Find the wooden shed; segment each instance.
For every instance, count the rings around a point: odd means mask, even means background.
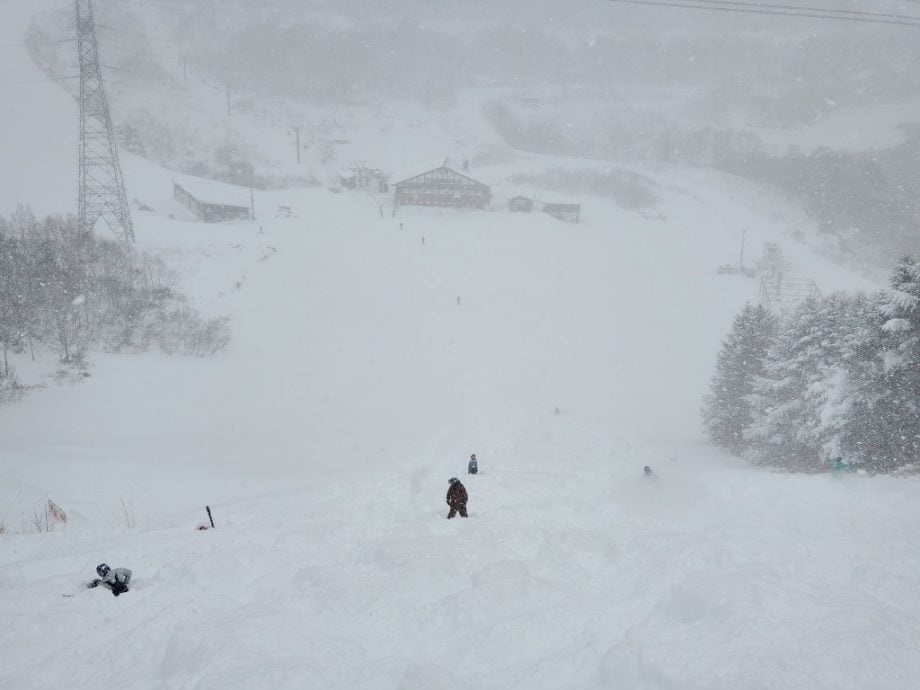
[[[524,196],[516,196],[509,199],[509,210],[512,212],[524,212],[528,213],[533,210],[534,200]]]
[[[200,191],[195,195],[174,181],[174,198],[192,211],[202,221],[211,223],[237,219],[249,220],[251,216],[251,205],[239,205],[239,202],[232,204],[222,200],[204,198]]]
[[[445,163],[441,166],[394,184],[394,206],[404,205],[445,206],[452,207],[485,208],[491,198],[491,191],[489,187],[454,169]]]
[[[580,204],[564,203],[545,203],[542,207],[542,211],[558,219],[570,222],[578,223],[580,219]]]

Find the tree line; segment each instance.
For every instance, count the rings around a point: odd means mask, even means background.
[[[886,267],[905,254],[914,254],[919,250],[916,230],[920,217],[920,176],[916,172],[916,161],[920,152],[920,137],[915,134],[894,148],[855,153],[819,148],[807,155],[791,150],[782,158],[755,154],[747,158],[724,159],[717,165],[722,169],[769,185],[782,191],[791,202],[803,208],[818,223],[826,249],[840,257],[848,255]]]
[[[716,368],[702,409],[704,425],[713,442],[756,463],[811,472],[841,466],[861,467],[876,472],[892,472],[914,463],[920,451],[920,264],[908,256],[899,262],[890,278],[889,287],[875,294],[838,295],[809,299],[791,312],[777,316],[763,307],[749,304],[737,315],[717,357]]]
[[[201,355],[216,353],[230,341],[227,319],[204,319],[200,317],[176,288],[177,275],[158,258],[137,254],[124,245],[80,229],[74,216],[50,216],[40,221],[28,208],[20,207],[9,218],[0,216],[0,397],[18,389],[15,373],[10,365],[10,353],[29,353],[33,358],[38,347],[53,347],[62,363],[83,366],[89,352],[95,349],[109,351],[143,351],[155,345],[165,351]]]

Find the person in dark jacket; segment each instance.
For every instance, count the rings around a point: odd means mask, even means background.
[[[475,453],[470,456],[470,459],[468,465],[468,474],[472,474],[474,475],[478,473],[478,462]]]
[[[460,516],[465,518],[468,517],[466,506],[468,499],[467,491],[460,481],[455,476],[449,479],[449,488],[446,497],[446,501],[450,508],[447,518],[451,519],[459,512]]]
[[[113,595],[118,596],[123,593],[128,591],[128,586],[130,582],[132,574],[130,569],[124,568],[119,568],[111,569],[106,563],[102,563],[97,566],[96,571],[99,577],[86,584],[88,588],[94,588],[101,585],[107,587],[112,591]]]

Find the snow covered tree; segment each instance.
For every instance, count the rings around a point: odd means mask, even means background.
[[[174,288],[174,273],[159,259],[138,256],[114,241],[97,239],[91,232],[81,231],[74,217],[49,217],[39,222],[28,208],[20,207],[9,219],[0,217],[0,389],[11,375],[9,352],[21,352],[27,344],[31,352],[33,343],[57,346],[63,363],[80,364],[91,347],[98,344],[109,350],[143,350],[155,343],[166,351],[203,355],[215,352],[228,343],[229,333],[226,319],[202,320]]]
[[[855,300],[842,296],[833,296],[826,299],[809,299],[782,321],[777,336],[768,349],[763,375],[755,378],[752,394],[749,399],[753,421],[747,435],[753,448],[752,458],[757,462],[801,469],[822,469],[830,456],[838,457],[839,434],[848,410],[846,371],[844,365],[844,353],[848,331],[854,328],[850,315],[855,311]]]
[[[776,318],[764,307],[747,304],[740,314],[736,316],[729,334],[723,341],[716,363],[716,371],[711,380],[710,393],[703,400],[703,419],[705,428],[714,442],[732,452],[740,454],[749,446],[744,433],[752,422],[750,399],[755,378],[762,374],[767,350],[776,328]]]
[[[21,291],[19,285],[21,265],[17,243],[11,238],[6,236],[0,226],[0,350],[2,350],[2,360],[0,360],[0,386],[10,374],[8,358],[8,351],[17,346],[21,338],[22,326]]]
[[[908,256],[900,261],[890,280],[890,288],[882,292],[874,301],[874,314],[865,333],[857,342],[856,355],[850,365],[859,390],[843,442],[843,451],[871,469],[882,471],[889,470],[914,462],[920,455],[920,266]]]
[[[803,427],[799,432],[803,442],[819,454],[822,468],[828,463],[841,458],[848,464],[857,464],[858,459],[849,456],[842,448],[844,434],[854,422],[854,403],[862,395],[859,376],[861,345],[873,316],[871,300],[862,295],[852,297],[833,295],[822,302],[818,326],[820,338],[814,375],[805,393],[805,405],[811,412],[803,421]]]

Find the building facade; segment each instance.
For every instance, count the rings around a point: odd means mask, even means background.
[[[491,191],[489,187],[446,165],[434,169],[394,184],[394,206],[411,205],[477,208],[484,209],[491,199]]]

